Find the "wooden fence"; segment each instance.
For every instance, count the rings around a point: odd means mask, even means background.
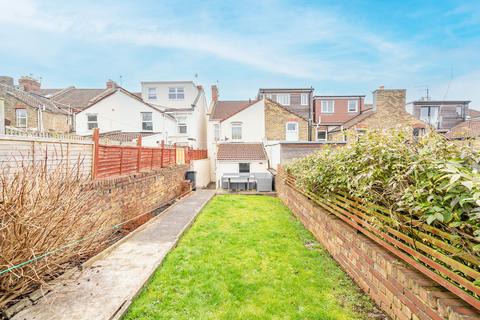
[[[8,135],[0,135],[0,166],[1,170],[8,170],[11,174],[21,169],[25,166],[35,164],[44,166],[47,170],[51,170],[61,165],[67,170],[74,169],[85,175],[90,175],[92,170],[93,158],[93,145],[92,141],[77,139],[69,139],[68,137],[43,135],[41,136],[10,134]]]
[[[480,310],[480,286],[475,282],[480,280],[480,257],[474,253],[473,247],[476,243],[464,237],[448,233],[425,223],[397,213],[394,220],[391,210],[346,194],[335,194],[324,197],[310,192],[298,187],[294,176],[286,173],[286,184],[305,196],[330,213],[334,215],[380,245],[472,306]]]
[[[187,147],[166,146],[163,141],[160,147],[143,147],[141,135],[137,141],[137,146],[106,145],[101,143],[98,130],[95,130],[93,136],[94,149],[93,174],[93,178],[97,179],[125,175],[131,173],[167,167],[179,164],[189,164],[191,160],[207,159],[207,150],[194,150]]]

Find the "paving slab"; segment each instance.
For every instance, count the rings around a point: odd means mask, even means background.
[[[103,254],[84,270],[76,272],[71,276],[53,287],[52,291],[38,301],[38,303],[20,312],[12,318],[15,320],[34,320],[66,319],[70,320],[115,319],[119,318],[127,308],[133,298],[143,286],[168,253],[175,245],[182,234],[190,225],[203,207],[215,195],[215,190],[199,190],[170,207],[167,211],[151,220],[118,245]]]

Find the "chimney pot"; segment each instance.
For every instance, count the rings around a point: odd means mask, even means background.
[[[218,88],[216,85],[212,85],[211,88],[212,97],[212,101],[214,102],[218,101],[218,100],[219,95]]]
[[[27,92],[32,92],[39,91],[41,87],[41,86],[40,82],[32,77],[28,76],[22,76],[19,80],[19,84],[22,89]]]
[[[382,86],[379,86],[379,90],[384,90],[384,85],[380,85]]]
[[[108,89],[112,89],[118,87],[117,83],[110,79],[106,82],[106,88]]]

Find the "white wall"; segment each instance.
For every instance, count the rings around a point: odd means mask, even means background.
[[[278,170],[278,165],[280,164],[281,160],[281,144],[277,142],[278,143],[270,143],[270,141],[266,144],[265,149],[266,150],[269,160],[270,168],[277,170]]]
[[[142,99],[147,102],[152,104],[161,106],[169,108],[190,108],[196,98],[198,93],[198,89],[192,81],[161,81],[157,82],[142,82]],[[169,87],[183,87],[185,96],[183,100],[169,100]],[[157,95],[157,99],[148,99],[148,88],[156,88]]]
[[[75,118],[76,133],[80,135],[91,135],[93,130],[88,130],[87,121],[87,114],[97,114],[98,125],[100,132],[107,132],[119,130],[126,132],[142,132],[142,119],[141,112],[152,112],[153,128],[153,132],[163,133],[166,141],[176,128],[176,121],[167,115],[153,108],[123,92],[120,89],[116,92],[77,114]]]
[[[260,161],[218,161],[217,159],[216,164],[215,172],[217,187],[219,187],[219,183],[220,179],[224,173],[239,173],[239,163],[250,163],[250,173],[261,173],[268,172],[268,160]]]
[[[262,142],[265,138],[265,123],[264,100],[261,100],[245,109],[225,120],[221,122],[220,135],[220,140],[231,142]],[[242,122],[242,140],[232,140],[232,122]]]
[[[196,177],[196,184],[197,188],[205,188],[210,182],[210,160],[208,159],[203,159],[201,160],[193,160],[191,166],[192,166],[192,170],[197,172]]]

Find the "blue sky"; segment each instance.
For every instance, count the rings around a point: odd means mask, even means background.
[[[123,87],[136,92],[143,80],[195,80],[206,87],[218,82],[221,99],[246,99],[255,95],[259,87],[314,87],[317,94],[365,94],[371,101],[371,92],[380,85],[390,88],[406,88],[409,100],[420,98],[428,85],[433,99],[472,99],[472,106],[480,110],[480,1],[379,1],[124,1],[68,1],[0,0],[0,74],[18,76],[31,74],[42,79],[44,87],[102,87],[109,78],[119,81],[121,75]]]

